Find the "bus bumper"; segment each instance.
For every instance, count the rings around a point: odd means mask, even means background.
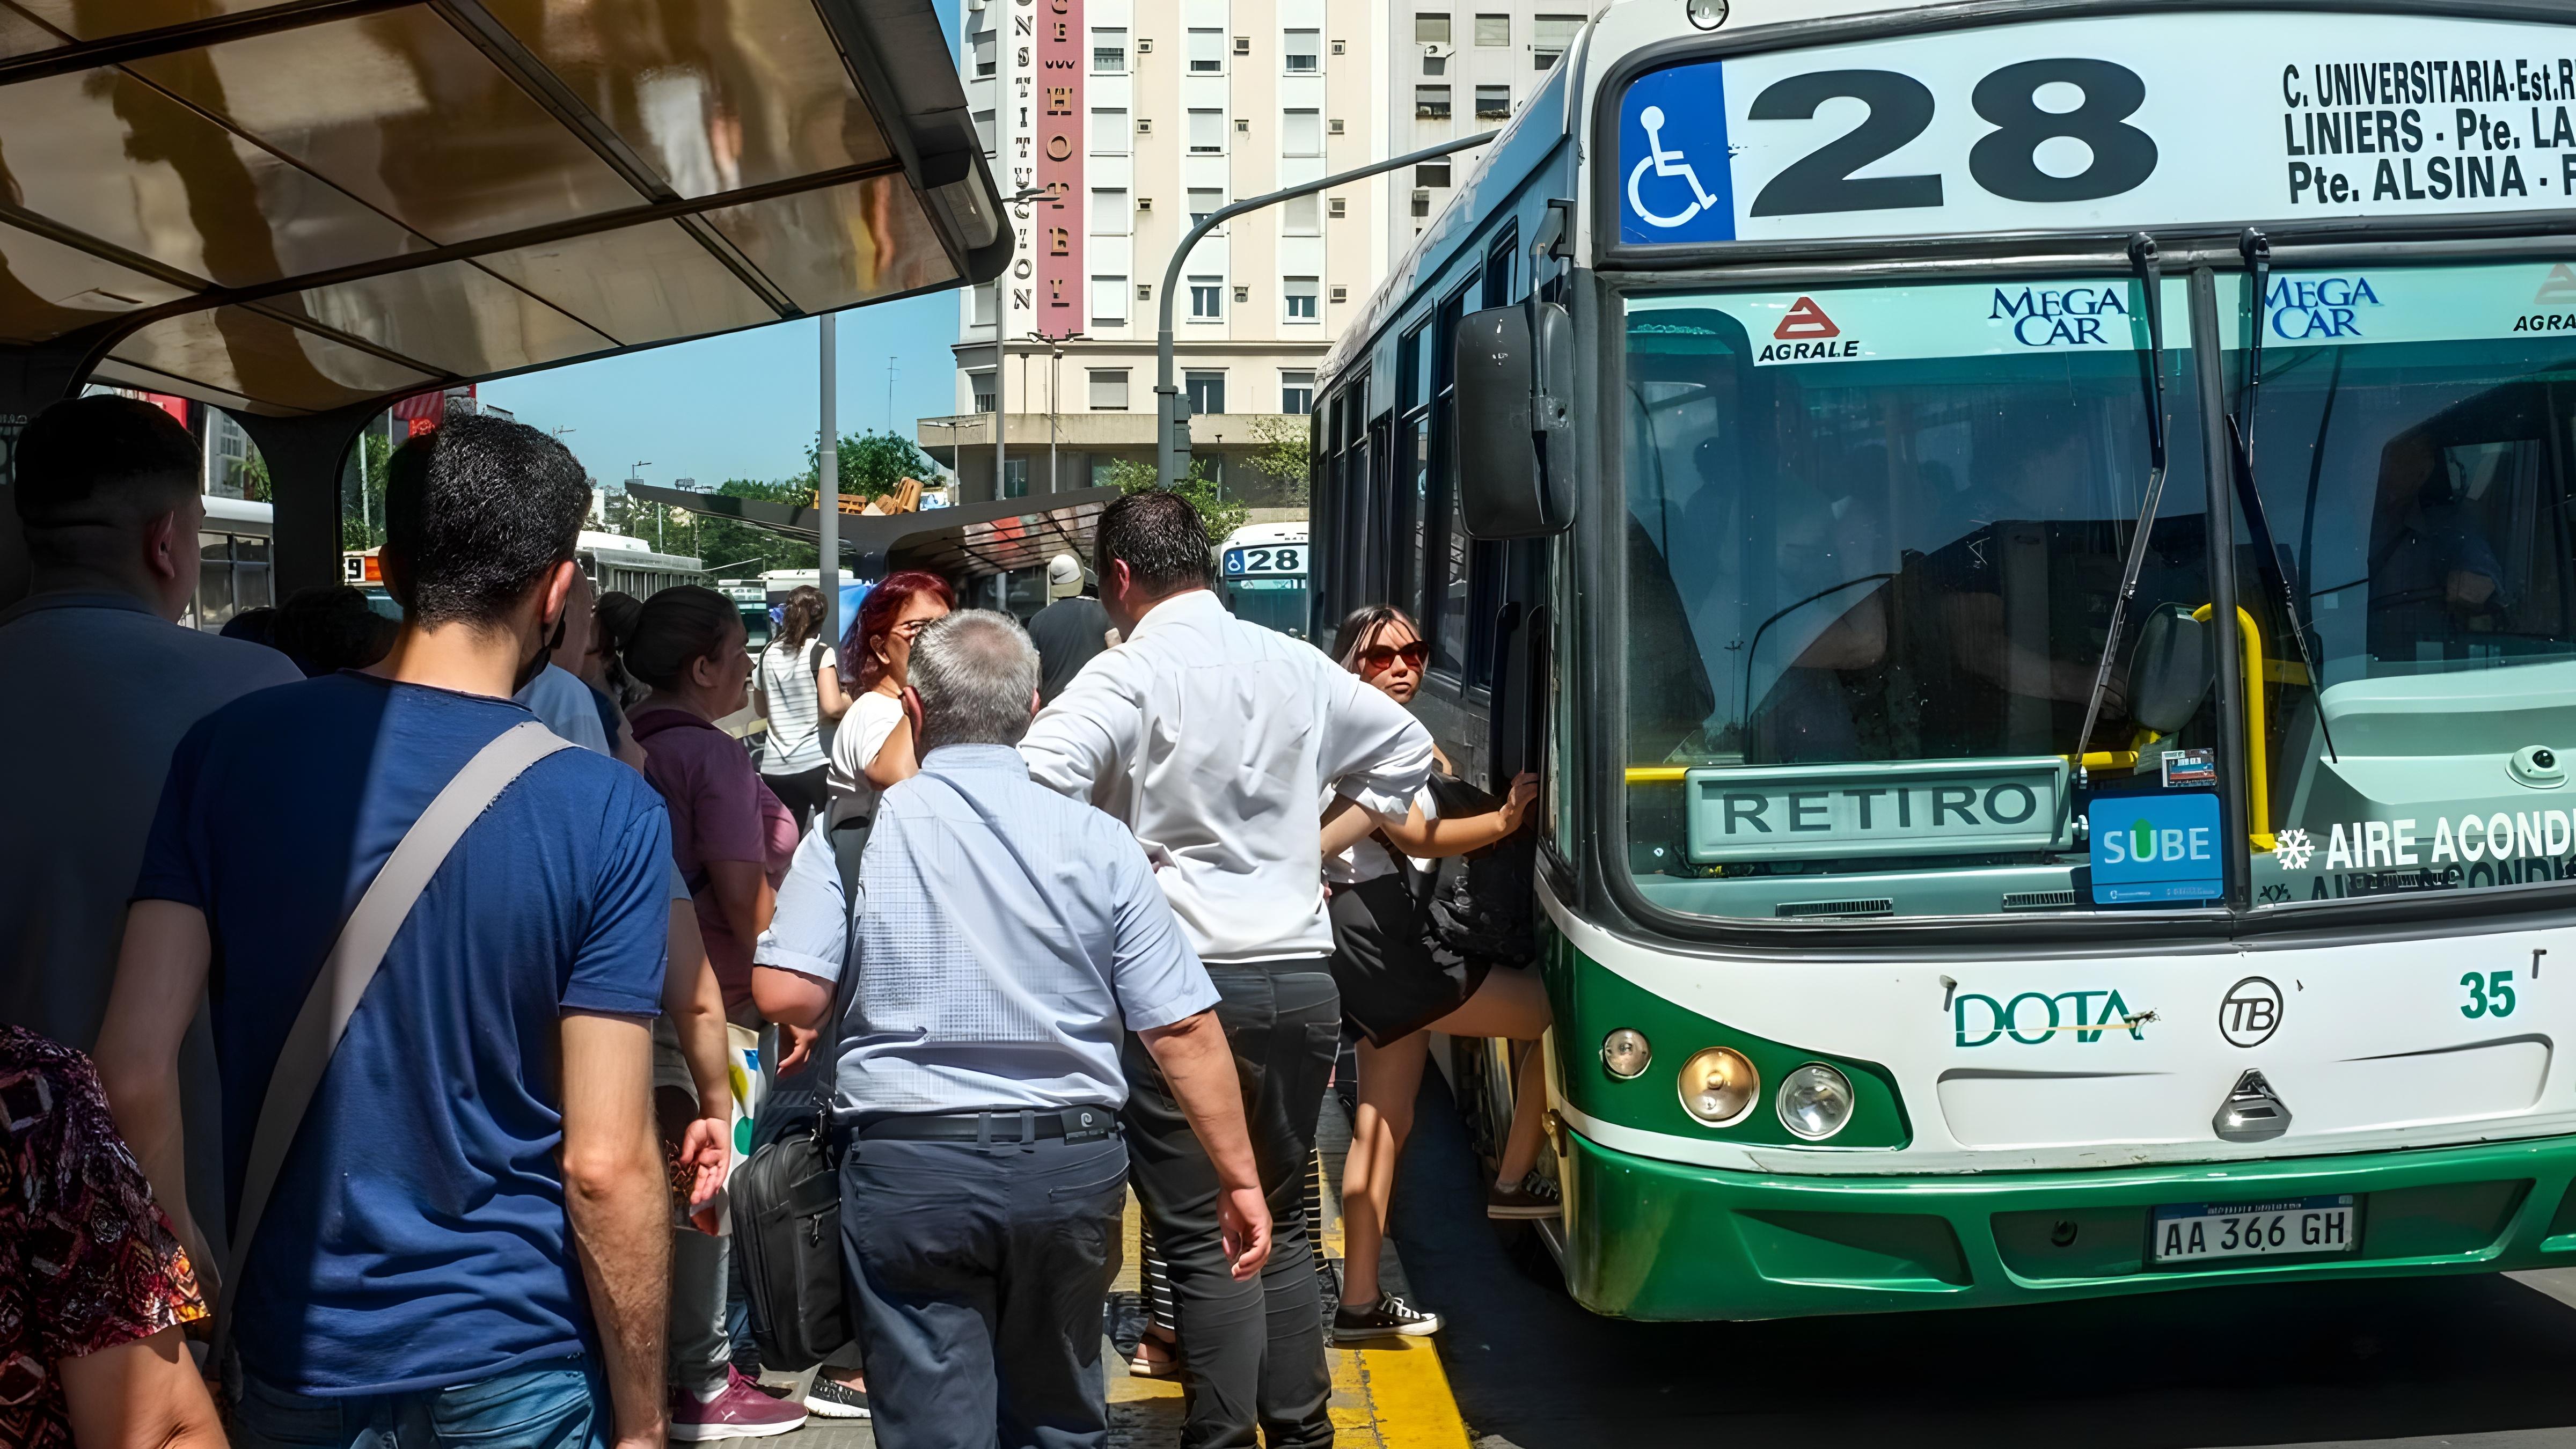
[[[2275,1161],[2163,1165],[2075,1172],[1846,1177],[1764,1175],[1667,1162],[1606,1148],[1569,1127],[1564,1131],[1565,1275],[1575,1298],[1597,1313],[1648,1320],[1738,1320],[2022,1303],[2302,1279],[2489,1272],[2576,1264],[2576,1136]],[[2359,1200],[2358,1250],[2333,1257],[2234,1258],[2161,1269],[2148,1262],[2151,1216],[2158,1205],[2248,1203],[2346,1193]]]

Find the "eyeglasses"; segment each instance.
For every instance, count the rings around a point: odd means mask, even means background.
[[[1420,640],[1400,646],[1375,646],[1361,652],[1359,658],[1363,675],[1374,675],[1389,668],[1400,658],[1408,668],[1419,671],[1427,660],[1427,645]]]

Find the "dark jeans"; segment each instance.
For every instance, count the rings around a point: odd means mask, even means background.
[[[1118,1263],[1127,1176],[1127,1149],[1117,1138],[1069,1145],[1059,1139],[992,1144],[852,1139],[843,1158],[842,1242],[857,1305],[858,1338],[867,1365],[875,1441],[883,1449],[1096,1449],[1108,1435],[1100,1359],[1104,1300]]]
[[[779,800],[792,812],[800,834],[816,812],[829,805],[828,766],[818,765],[807,770],[791,774],[763,774],[761,778]]]
[[[506,1445],[513,1449],[604,1449],[613,1436],[613,1412],[605,1383],[577,1362],[514,1373],[450,1388],[374,1396],[326,1397],[278,1389],[246,1375],[231,1429],[234,1449],[465,1449]]]
[[[1222,998],[1216,1010],[1235,1054],[1262,1187],[1274,1222],[1273,1246],[1262,1274],[1248,1282],[1233,1281],[1224,1256],[1217,1213],[1218,1178],[1150,1054],[1131,1036],[1123,1055],[1131,1096],[1125,1115],[1139,1198],[1168,1263],[1186,1369],[1183,1449],[1304,1449],[1331,1444],[1330,1377],[1301,1195],[1323,1095],[1339,1047],[1339,997],[1323,957],[1207,969]]]

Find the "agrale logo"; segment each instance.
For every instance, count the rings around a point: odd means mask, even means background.
[[[1756,362],[1789,362],[1851,358],[1861,355],[1858,340],[1842,338],[1842,330],[1811,297],[1800,296],[1775,329],[1773,342],[1762,347]]]
[[[2035,991],[2020,993],[2004,1003],[1980,993],[1959,993],[1953,1003],[1955,1045],[1961,1048],[1983,1047],[2006,1037],[2022,1045],[2036,1046],[2068,1033],[2077,1043],[2099,1042],[2106,1032],[2125,1032],[2130,1040],[2143,1040],[2142,1027],[2156,1019],[2155,1011],[2132,1012],[2117,989],[2076,990],[2054,995]]]

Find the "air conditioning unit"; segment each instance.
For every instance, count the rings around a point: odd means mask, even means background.
[[[1152,134],[1152,121],[1150,117],[1139,117],[1137,121],[1137,134]]]
[[[1137,301],[1144,302],[1152,301],[1152,287],[1151,283],[1137,283],[1135,289]]]
[[[1330,288],[1329,293],[1330,301],[1334,303],[1347,303],[1349,290],[1347,286],[1336,285]]]
[[[1136,42],[1136,49],[1139,54],[1150,54],[1153,49],[1153,40],[1149,37],[1139,37]]]
[[[1345,198],[1328,198],[1328,216],[1335,218],[1344,218],[1347,213],[1347,202]]]
[[[1331,43],[1331,55],[1342,55],[1346,53],[1345,41],[1334,39]]]
[[[1250,55],[1251,50],[1251,42],[1249,36],[1235,36],[1233,40],[1233,54],[1240,56]]]
[[[1136,210],[1140,213],[1150,212],[1152,208],[1152,198],[1143,196],[1139,196],[1136,201]]]
[[[1345,122],[1339,118],[1333,118],[1328,121],[1328,133],[1332,135],[1340,135],[1345,134]]]
[[[1239,285],[1233,288],[1233,298],[1236,303],[1240,304],[1249,302],[1249,286]]]
[[[1240,134],[1249,134],[1249,118],[1236,118],[1234,122],[1234,130]]]

